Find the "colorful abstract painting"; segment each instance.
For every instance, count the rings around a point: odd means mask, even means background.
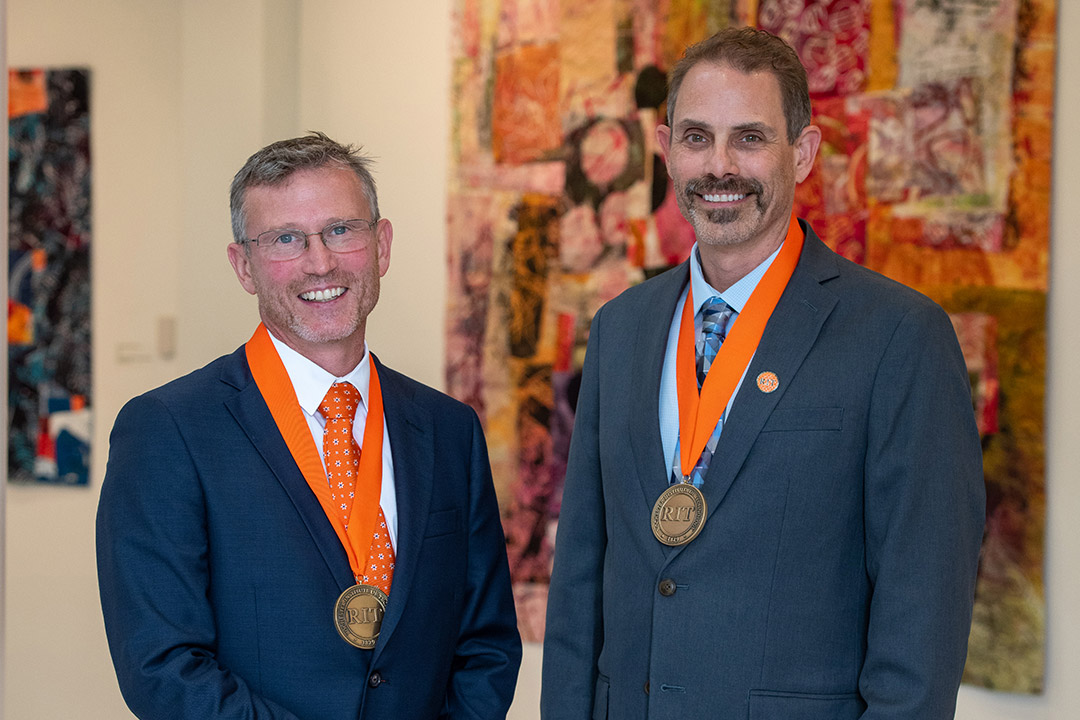
[[[84,485],[88,483],[91,428],[90,201],[89,73],[79,69],[50,70],[29,69],[9,71],[9,206],[8,389],[9,435],[8,478],[13,481]]]
[[[814,173],[798,189],[796,209],[838,253],[923,291],[950,311],[969,367],[973,400],[985,451],[988,518],[965,681],[1014,692],[1040,692],[1043,680],[1045,606],[1042,573],[1044,525],[1043,395],[1056,0],[578,0],[456,0],[453,56],[452,160],[449,205],[448,389],[477,409],[485,423],[503,514],[522,633],[527,640],[542,640],[547,586],[576,397],[590,320],[599,306],[626,288],[685,259],[695,237],[679,213],[653,134],[665,113],[666,74],[687,46],[728,25],[752,24],[780,35],[796,48],[808,70],[816,123],[824,136]]]

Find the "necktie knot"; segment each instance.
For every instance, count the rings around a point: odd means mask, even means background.
[[[725,335],[727,317],[731,316],[731,308],[718,296],[713,296],[704,303],[700,311],[702,320],[701,325],[702,335],[707,337],[711,334]]]
[[[333,384],[324,397],[319,407],[319,411],[327,422],[344,420],[351,426],[355,413],[360,401],[359,391],[349,382],[338,382]]]

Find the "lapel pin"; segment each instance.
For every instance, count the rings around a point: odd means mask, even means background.
[[[779,385],[779,378],[774,372],[766,371],[759,374],[756,379],[757,386],[762,393],[771,393],[778,389]]]

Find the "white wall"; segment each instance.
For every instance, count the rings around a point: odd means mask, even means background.
[[[390,2],[343,0],[304,0],[301,4],[300,35],[300,125],[305,129],[322,129],[332,137],[361,144],[376,159],[375,172],[381,214],[391,220],[395,230],[390,269],[382,286],[380,304],[368,325],[368,340],[374,351],[400,371],[440,388],[443,384],[445,269],[446,182],[449,156],[450,0],[424,0],[420,2]],[[350,33],[349,43],[327,42],[343,28]]]
[[[318,128],[341,140],[363,143],[376,157],[381,207],[396,229],[391,267],[369,332],[370,343],[389,363],[424,381],[441,387],[444,344],[445,228],[449,103],[449,14],[452,0],[392,3],[375,0],[7,0],[9,64],[91,66],[94,185],[94,280],[95,456],[90,489],[8,486],[6,524],[4,709],[11,720],[70,717],[92,720],[128,717],[109,665],[97,596],[93,554],[93,519],[112,419],[125,399],[230,350],[247,338],[256,323],[255,302],[238,288],[224,257],[228,240],[227,183],[248,154],[272,139]],[[957,716],[961,720],[1071,720],[1080,714],[1080,635],[1074,608],[1080,607],[1080,524],[1080,487],[1070,482],[1080,468],[1080,449],[1073,429],[1080,424],[1080,378],[1068,362],[1080,355],[1080,335],[1067,316],[1080,302],[1080,244],[1072,240],[1080,209],[1066,192],[1080,185],[1080,87],[1060,81],[1058,91],[1049,362],[1047,580],[1049,615],[1047,690],[1040,697],[1014,697],[963,688]],[[536,719],[540,648],[528,647],[512,719]],[[1080,25],[1080,3],[1060,0],[1060,68],[1080,68],[1080,46],[1065,42]],[[172,359],[159,355],[156,334],[161,318],[175,320],[177,349]],[[404,333],[422,320],[422,332]]]
[[[234,348],[250,334],[258,318],[253,305],[236,283],[224,253],[230,238],[226,185],[247,155],[271,139],[295,132],[295,78],[279,71],[283,56],[296,55],[293,27],[280,25],[293,0],[13,0],[7,4],[9,66],[85,66],[91,69],[94,326],[94,455],[89,489],[7,486],[5,599],[6,613],[4,711],[12,719],[130,717],[119,694],[107,651],[96,588],[93,518],[105,465],[108,434],[117,411],[126,399]],[[164,321],[174,323],[177,351],[170,359],[159,352],[158,327]],[[281,101],[282,113],[273,113],[271,97]]]
[[[114,358],[119,344],[144,341],[158,309],[176,306],[176,266],[181,233],[179,116],[180,112],[179,9],[173,3],[124,0],[73,3],[62,0],[21,0],[8,3],[8,59],[10,66],[39,65],[89,66],[92,70],[91,85],[94,235],[93,266],[96,296],[93,309],[94,343],[95,448],[105,448],[109,424],[124,397],[163,379],[178,369],[149,361],[120,367]],[[72,489],[7,486],[6,563],[5,713],[10,718],[105,717],[126,717],[109,665],[95,585],[93,526],[99,480],[104,470],[104,451],[95,453],[90,489]]]

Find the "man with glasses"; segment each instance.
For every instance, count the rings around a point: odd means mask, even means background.
[[[501,527],[482,430],[473,410],[388,368],[366,349],[365,324],[378,299],[380,279],[389,267],[393,227],[379,212],[369,161],[352,148],[317,133],[272,144],[251,157],[231,183],[233,242],[227,253],[243,289],[256,296],[262,322],[246,345],[202,369],[129,402],[116,418],[98,514],[98,568],[105,624],[121,690],[129,706],[140,718],[411,718],[505,718],[513,692],[521,653]]]

